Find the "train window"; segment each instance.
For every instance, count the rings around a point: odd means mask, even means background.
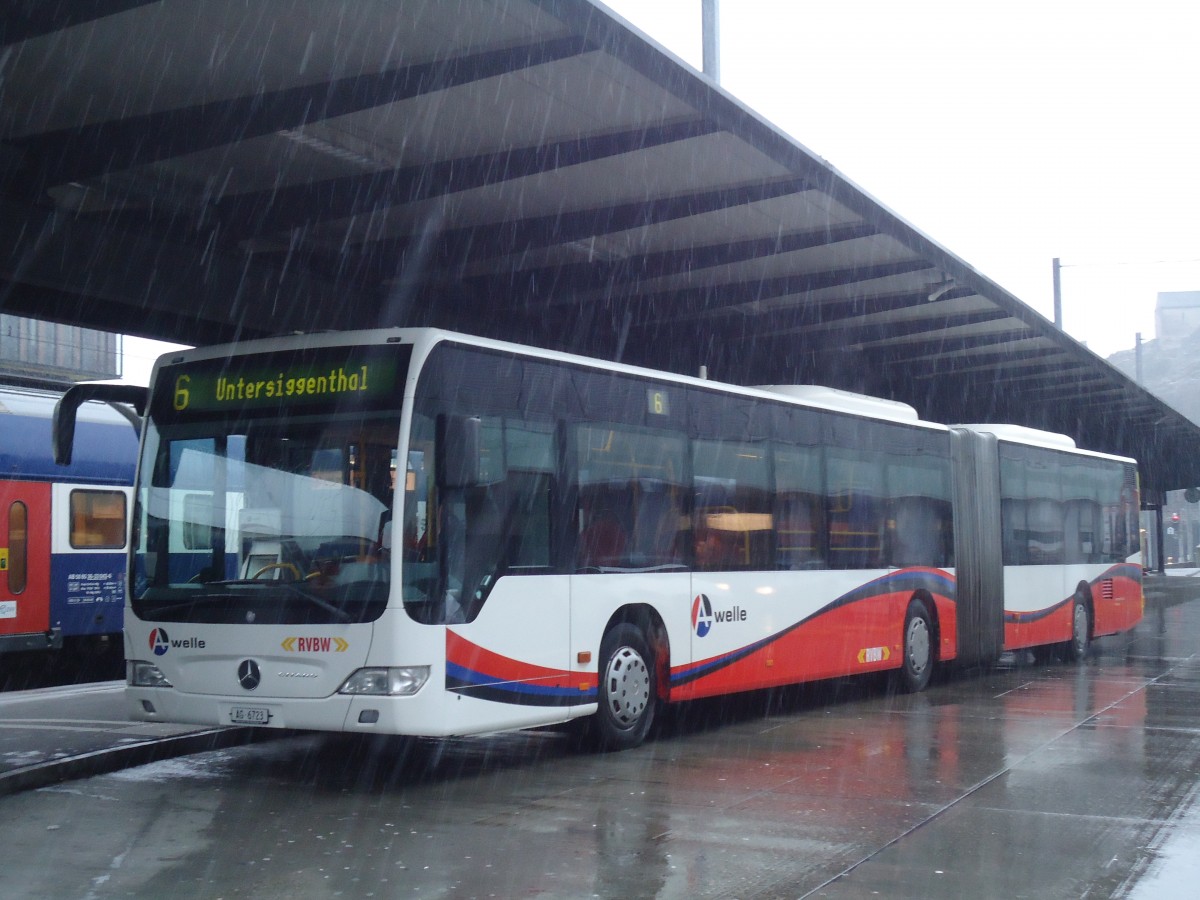
[[[28,513],[26,505],[19,500],[10,505],[8,521],[8,584],[10,593],[19,594],[25,590],[27,579]]]
[[[120,491],[88,490],[77,490],[70,493],[70,544],[75,549],[120,549],[125,546],[126,524],[126,495]]]

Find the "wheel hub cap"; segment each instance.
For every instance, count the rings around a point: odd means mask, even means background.
[[[632,726],[642,714],[649,701],[650,675],[645,662],[637,652],[628,647],[622,647],[612,656],[605,673],[608,703],[614,719],[623,726]]]
[[[909,624],[906,643],[908,663],[912,671],[917,674],[922,673],[928,664],[930,656],[930,636],[925,622],[919,618],[914,618]]]

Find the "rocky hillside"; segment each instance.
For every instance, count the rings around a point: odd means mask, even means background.
[[[1144,387],[1195,422],[1200,423],[1200,339],[1200,332],[1189,336],[1176,336],[1144,342],[1142,346],[1142,383]],[[1136,379],[1136,351],[1131,349],[1113,354],[1107,360],[1129,377]]]

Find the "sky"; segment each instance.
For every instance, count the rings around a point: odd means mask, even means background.
[[[837,0],[720,0],[721,85],[906,221],[1050,319],[1053,315],[1052,259],[1060,258],[1064,329],[1102,357],[1134,346],[1136,333],[1155,339],[1154,312],[1158,292],[1200,290],[1200,68],[1195,57],[1200,35],[1200,5],[1179,0],[1004,0]],[[700,0],[605,0],[607,6],[697,69],[701,66]]]
[[[158,356],[185,346],[126,335],[122,339],[122,376],[116,381],[144,386],[148,385],[152,367]]]

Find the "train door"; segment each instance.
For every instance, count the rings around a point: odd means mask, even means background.
[[[45,483],[12,481],[0,481],[0,650],[40,649],[49,645],[50,621],[50,485]]]
[[[131,489],[121,486],[55,484],[52,490],[52,520],[56,523],[51,541],[51,584],[50,625],[65,637],[116,634],[121,631],[124,599],[127,528]]]

